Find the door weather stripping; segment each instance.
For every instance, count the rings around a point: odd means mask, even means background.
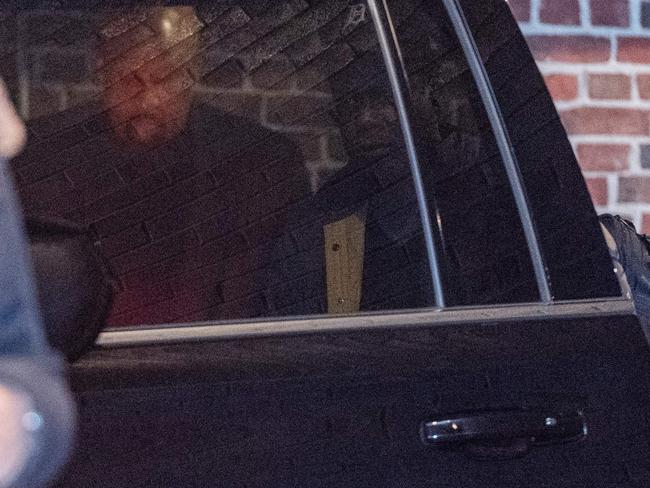
[[[616,298],[607,300],[590,300],[570,302],[555,302],[550,305],[537,303],[508,306],[477,307],[440,310],[432,309],[408,312],[303,318],[283,319],[263,321],[180,324],[166,325],[145,328],[108,330],[100,334],[96,346],[106,348],[228,340],[258,337],[278,337],[302,334],[320,334],[324,333],[369,330],[434,328],[439,326],[500,323],[513,321],[561,319],[630,315],[635,314],[632,301]]]
[[[548,282],[546,268],[540,247],[537,231],[530,210],[528,200],[520,171],[512,147],[496,97],[464,14],[457,0],[442,0],[447,11],[470,68],[489,118],[514,196],[531,256],[541,301],[547,304],[553,300]]]
[[[405,81],[396,66],[396,59],[398,55],[394,40],[390,40],[380,10],[377,0],[367,0],[368,5],[373,21],[389,79],[392,89],[394,100],[399,117],[408,156],[422,223],[424,230],[424,237],[433,284],[436,307],[441,309],[445,307],[445,301],[438,257],[434,242],[432,231],[432,222],[429,210],[417,153],[404,94]]]

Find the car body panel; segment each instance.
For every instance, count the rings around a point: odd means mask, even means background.
[[[640,486],[648,472],[647,391],[650,357],[635,316],[617,316],[443,325],[429,328],[363,331],[293,337],[269,337],[191,344],[109,349],[92,353],[72,368],[80,407],[80,429],[76,455],[58,486],[294,486],[521,486]],[[459,452],[441,450],[423,445],[419,432],[421,422],[464,412],[505,411],[514,407],[583,412],[590,432],[581,443],[538,447],[519,460],[476,461]]]
[[[397,300],[400,310],[335,316],[297,314],[259,319],[192,321],[109,330],[100,336],[96,349],[70,367],[70,376],[79,404],[80,425],[77,452],[56,486],[66,487],[269,487],[425,487],[637,487],[648,483],[650,470],[647,406],[650,352],[629,300],[623,299],[582,177],[553,104],[505,1],[369,2],[375,25],[386,29],[381,52],[374,50],[336,82],[355,86],[347,95],[363,93],[381,56],[395,68],[387,79],[394,99],[403,98],[398,129],[415,144],[401,156],[399,168],[385,178],[410,184],[408,169],[421,168],[432,228],[423,228],[439,253],[442,291],[449,309],[433,301],[436,268],[422,250],[422,235],[417,236],[417,262],[397,267],[403,282],[387,276],[374,282],[403,292],[422,291],[420,311]],[[570,412],[586,420],[586,437],[580,441],[517,450],[531,437],[490,439],[488,443],[449,450],[426,445],[422,437],[422,423],[467,415],[484,416],[533,410],[559,415]],[[361,214],[358,203],[375,187],[362,178],[367,168],[351,167],[336,174],[309,202],[334,202],[316,228],[316,247],[322,249],[321,223]],[[528,204],[547,274],[551,302],[542,297],[514,192]],[[481,57],[463,47],[446,15],[452,8],[461,14]],[[419,117],[417,74],[425,72],[424,81],[444,95]],[[513,189],[501,156],[506,150],[517,164],[525,196]],[[417,52],[418,43],[427,39],[434,48],[436,39],[450,43],[440,59]],[[482,136],[480,158],[464,157],[463,135]],[[503,125],[486,116],[486,85],[491,91]],[[397,211],[392,222],[378,222],[398,237],[407,224]],[[433,135],[427,130],[434,115],[443,131]],[[475,80],[481,60],[488,79]],[[476,447],[489,454],[489,459],[476,459]],[[509,139],[509,148],[496,136],[500,130]],[[394,191],[395,206],[408,198]],[[304,8],[320,2],[292,2]],[[394,265],[389,254],[378,261]],[[460,113],[473,115],[463,120],[454,118]]]

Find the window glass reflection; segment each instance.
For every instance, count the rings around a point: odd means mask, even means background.
[[[434,231],[438,236],[446,303],[451,306],[529,302],[539,301],[539,296],[528,247],[512,192],[490,123],[464,54],[442,2],[413,2],[410,9],[402,0],[389,0],[388,4],[397,26],[395,30],[408,80],[413,129],[418,143],[420,161],[432,215],[437,217]]]
[[[28,125],[30,137],[27,149],[13,166],[27,215],[66,220],[89,228],[121,285],[108,322],[114,326],[413,308],[431,305],[432,294],[417,211],[399,127],[372,24],[364,2],[290,0],[270,2],[243,0],[236,2],[204,2],[194,6],[3,11],[0,30],[7,40],[1,71]]]

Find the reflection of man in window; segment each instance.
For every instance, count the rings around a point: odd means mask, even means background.
[[[294,146],[285,138],[260,126],[255,120],[248,121],[198,101],[195,84],[207,74],[217,75],[228,55],[215,64],[203,60],[221,48],[212,30],[209,45],[203,45],[206,28],[192,7],[121,11],[100,29],[97,76],[104,85],[100,103],[77,108],[31,124],[33,134],[48,132],[48,136],[34,143],[16,164],[24,202],[31,213],[69,219],[93,228],[124,289],[117,298],[109,324],[127,324],[236,318],[265,314],[266,300],[255,292],[254,276],[270,259],[265,250],[283,227],[285,207],[308,191],[307,178]],[[54,181],[61,187],[55,197],[44,201],[39,190]]]
[[[303,256],[283,256],[283,249],[276,250],[278,268],[292,269],[303,298],[299,303],[286,303],[285,299],[292,291],[285,284],[272,281],[283,274],[280,269],[270,276],[269,294],[275,297],[271,302],[278,307],[276,315],[298,315],[318,313],[347,313],[424,307],[433,305],[433,294],[426,258],[421,224],[409,165],[396,109],[390,94],[390,87],[380,72],[376,80],[362,89],[341,98],[329,113],[342,136],[348,164],[325,181],[302,212],[296,212],[287,227],[303,248]],[[378,57],[376,65],[381,70],[381,61]]]
[[[121,33],[119,22],[105,26],[100,34],[101,39],[98,55],[98,75],[108,87],[103,96],[103,104],[114,132],[123,142],[136,146],[162,144],[177,137],[187,126],[192,102],[192,92],[186,88],[193,81],[189,70],[199,66],[199,34],[194,33],[201,25],[192,8],[179,7],[156,9],[146,12],[146,23],[157,30],[153,37],[146,39],[145,30],[140,36],[147,40],[125,51],[123,46],[128,45],[133,28]]]

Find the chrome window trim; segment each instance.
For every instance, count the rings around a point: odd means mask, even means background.
[[[442,0],[463,50],[487,113],[508,177],[515,200],[531,257],[541,301],[543,303],[551,303],[553,299],[548,281],[547,270],[539,243],[539,236],[531,212],[523,180],[506,126],[490,80],[480,56],[479,51],[467,21],[458,0]]]
[[[634,314],[634,303],[621,297],[602,300],[589,300],[558,302],[547,304],[538,303],[498,306],[471,307],[452,309],[429,309],[406,312],[394,312],[348,316],[336,316],[282,319],[275,320],[222,323],[209,322],[186,324],[177,324],[135,329],[111,330],[101,333],[96,343],[99,348],[111,348],[228,340],[259,337],[281,337],[295,335],[359,331],[417,329],[451,325],[488,324],[527,320],[569,319],[583,317],[621,316]]]
[[[383,2],[383,7],[381,11],[377,0],[367,0],[370,12],[372,18],[392,90],[395,104],[399,115],[400,123],[405,143],[417,199],[431,275],[436,308],[445,308],[445,301],[438,257],[432,231],[432,220],[430,215],[416,147],[404,94],[405,80],[405,72],[397,69],[396,59],[401,59],[397,46],[396,36],[385,0]],[[386,23],[391,29],[391,38],[386,29]]]

